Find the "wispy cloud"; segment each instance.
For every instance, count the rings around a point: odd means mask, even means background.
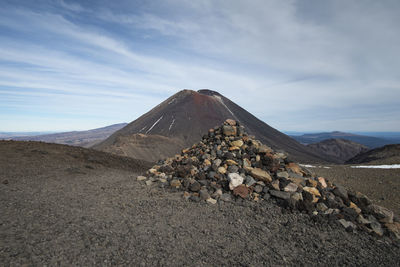
[[[7,4],[0,11],[0,91],[0,114],[1,130],[14,130],[17,124],[10,119],[16,113],[22,120],[24,112],[30,121],[33,115],[38,121],[49,111],[64,118],[71,124],[64,128],[70,129],[74,124],[69,116],[82,114],[75,125],[85,125],[89,128],[116,122],[133,120],[170,95],[184,88],[211,88],[219,91],[273,126],[283,130],[309,130],[329,128],[340,130],[400,130],[400,78],[398,74],[400,55],[399,51],[400,37],[397,33],[400,20],[397,15],[400,8],[396,2],[328,1],[324,6],[315,1],[212,1],[163,1],[151,2],[120,1],[116,4],[111,2],[71,1],[63,0],[53,1],[41,0],[37,5],[23,4]],[[59,124],[55,129],[50,122],[47,129],[28,126],[25,130],[62,130]],[[383,110],[378,107],[387,105],[391,110]],[[350,114],[352,119],[347,119],[343,114]],[[103,124],[99,117],[107,118]]]

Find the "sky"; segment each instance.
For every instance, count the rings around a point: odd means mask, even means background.
[[[400,131],[400,0],[348,0],[195,0],[155,0],[81,1],[59,0],[0,0],[0,131],[62,131],[91,129],[121,122],[131,122],[170,96],[183,89],[212,89],[222,94],[273,127],[283,131]]]

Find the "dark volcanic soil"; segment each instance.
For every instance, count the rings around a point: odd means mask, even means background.
[[[365,233],[349,233],[335,223],[311,220],[308,215],[288,212],[275,205],[272,201],[257,203],[220,203],[215,205],[187,202],[181,198],[181,193],[165,192],[156,187],[148,187],[136,180],[136,175],[148,167],[146,163],[79,148],[39,143],[15,142],[0,142],[0,265],[82,265],[213,265],[379,265],[394,266],[400,263],[400,244],[385,238],[376,238]]]

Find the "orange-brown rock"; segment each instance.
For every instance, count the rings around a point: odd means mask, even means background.
[[[245,186],[247,185],[242,184],[238,186],[233,189],[233,193],[235,196],[239,196],[243,198],[247,198],[247,197],[249,193],[249,189]]]
[[[238,165],[238,163],[236,161],[228,159],[227,161],[226,159],[226,163],[229,165]]]
[[[307,187],[303,187],[303,190],[310,193],[315,196],[320,197],[321,197],[321,195],[318,189],[314,187],[310,187],[306,186]]]
[[[306,185],[310,187],[317,187],[318,183],[318,182],[312,179],[306,179]]]
[[[236,121],[232,119],[227,119],[225,122],[231,126],[236,126]]]
[[[321,177],[316,178],[318,179],[318,181],[320,184],[322,188],[326,188],[327,186],[327,184],[325,178]]]
[[[259,180],[264,181],[269,183],[273,180],[272,179],[269,173],[259,168],[253,168],[251,171],[251,176]]]
[[[290,170],[295,173],[303,175],[301,174],[303,174],[301,169],[299,165],[295,163],[290,163],[286,165],[286,169]]]
[[[400,223],[398,222],[394,222],[392,223],[386,223],[385,226],[389,231],[390,232],[398,239],[400,239]]]

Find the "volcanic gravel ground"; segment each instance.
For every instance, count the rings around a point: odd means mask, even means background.
[[[347,165],[334,165],[329,167],[331,169],[321,168],[310,168],[309,170],[328,178],[332,181],[343,185],[347,187],[361,192],[365,194],[375,203],[390,209],[398,216],[400,215],[400,169],[367,169],[351,168]]]
[[[400,261],[400,243],[386,238],[377,238],[364,232],[353,233],[347,232],[335,222],[313,219],[306,215],[283,210],[271,200],[260,203],[245,201],[234,203],[219,203],[215,205],[189,202],[182,199],[181,192],[164,191],[156,186],[148,187],[135,179],[137,174],[148,168],[148,164],[111,156],[107,162],[107,154],[78,148],[38,143],[14,142],[0,142],[0,261],[2,266],[19,265],[116,265],[265,265],[375,265],[398,266]]]

